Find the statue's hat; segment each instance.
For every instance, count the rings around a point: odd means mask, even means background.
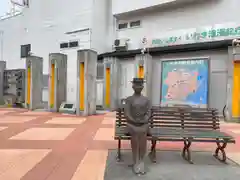
[[[143,78],[133,78],[133,80],[131,82],[134,84],[143,84],[145,82]]]

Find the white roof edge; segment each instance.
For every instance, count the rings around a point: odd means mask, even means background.
[[[0,21],[3,20],[10,19],[10,18],[18,16],[22,14],[22,12],[16,12],[13,14],[9,14],[11,13],[1,16],[0,17]]]

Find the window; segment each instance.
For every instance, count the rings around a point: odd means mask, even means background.
[[[43,86],[44,88],[48,88],[48,84],[49,76],[48,74],[43,74]]]
[[[128,23],[120,23],[122,24],[118,24],[118,29],[124,29],[128,28]]]
[[[17,0],[11,0],[11,4],[12,3],[15,5],[22,7],[29,7],[29,0],[19,0],[21,1]]]
[[[67,43],[61,43],[60,46],[61,49],[66,48],[70,47],[69,46],[69,44]]]
[[[78,47],[79,46],[78,41],[73,41],[69,43],[69,47],[71,48],[74,47]]]
[[[97,79],[103,79],[104,77],[104,67],[103,63],[98,63],[97,66]]]
[[[29,7],[29,0],[23,0],[23,4],[25,7]]]
[[[130,22],[130,27],[139,27],[141,25],[141,21],[139,19],[138,21],[134,21]]]

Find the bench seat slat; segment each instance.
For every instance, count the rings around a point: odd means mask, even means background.
[[[179,130],[168,128],[152,128],[151,127],[150,132],[153,137],[157,137],[161,138],[165,137],[174,138],[172,137],[179,138],[184,138],[205,139],[203,138],[210,139],[217,139],[215,138],[224,139],[233,139],[233,137],[227,133],[216,130],[201,130],[199,131],[198,129],[192,130]],[[122,128],[117,128],[115,132],[115,136],[128,136],[126,130],[126,128],[120,127]]]
[[[183,113],[188,114],[186,113],[197,114],[218,114],[218,112],[216,111],[203,111],[189,110],[163,110],[153,109],[151,110],[155,113],[171,113],[175,114],[179,113]]]
[[[191,125],[193,126],[189,125],[183,125],[185,126],[177,125],[169,125],[164,124],[160,125],[155,125],[158,127],[165,128],[163,127],[170,128],[180,128],[184,127],[186,129],[191,128],[198,129],[196,128],[209,129],[213,129],[213,126],[209,126],[208,124],[208,126],[198,125]]]
[[[184,124],[190,125],[188,124],[203,125],[212,125],[214,124],[219,125],[219,123],[217,120],[216,122],[210,121],[185,121],[184,120]],[[179,121],[172,121],[160,120],[158,121],[153,121],[153,124],[182,124],[183,122]],[[150,122],[151,124],[151,121]]]
[[[197,122],[203,122],[210,123],[211,121],[211,123],[215,121],[215,122],[219,122],[219,120],[217,119],[184,119],[184,122],[194,122],[192,123]],[[155,116],[153,121],[150,120],[150,122],[157,122],[155,123],[163,121],[168,122],[166,121],[173,122],[181,122],[182,120],[183,119],[168,118],[156,118]],[[128,121],[125,119],[121,119],[123,120],[116,120],[116,122],[124,122]]]

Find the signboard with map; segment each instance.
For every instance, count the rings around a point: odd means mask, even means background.
[[[162,64],[161,99],[161,105],[174,105],[172,104],[181,105],[188,105],[196,107],[207,107],[208,101],[208,96],[209,74],[209,59],[193,59],[191,60],[185,60],[163,61]]]

